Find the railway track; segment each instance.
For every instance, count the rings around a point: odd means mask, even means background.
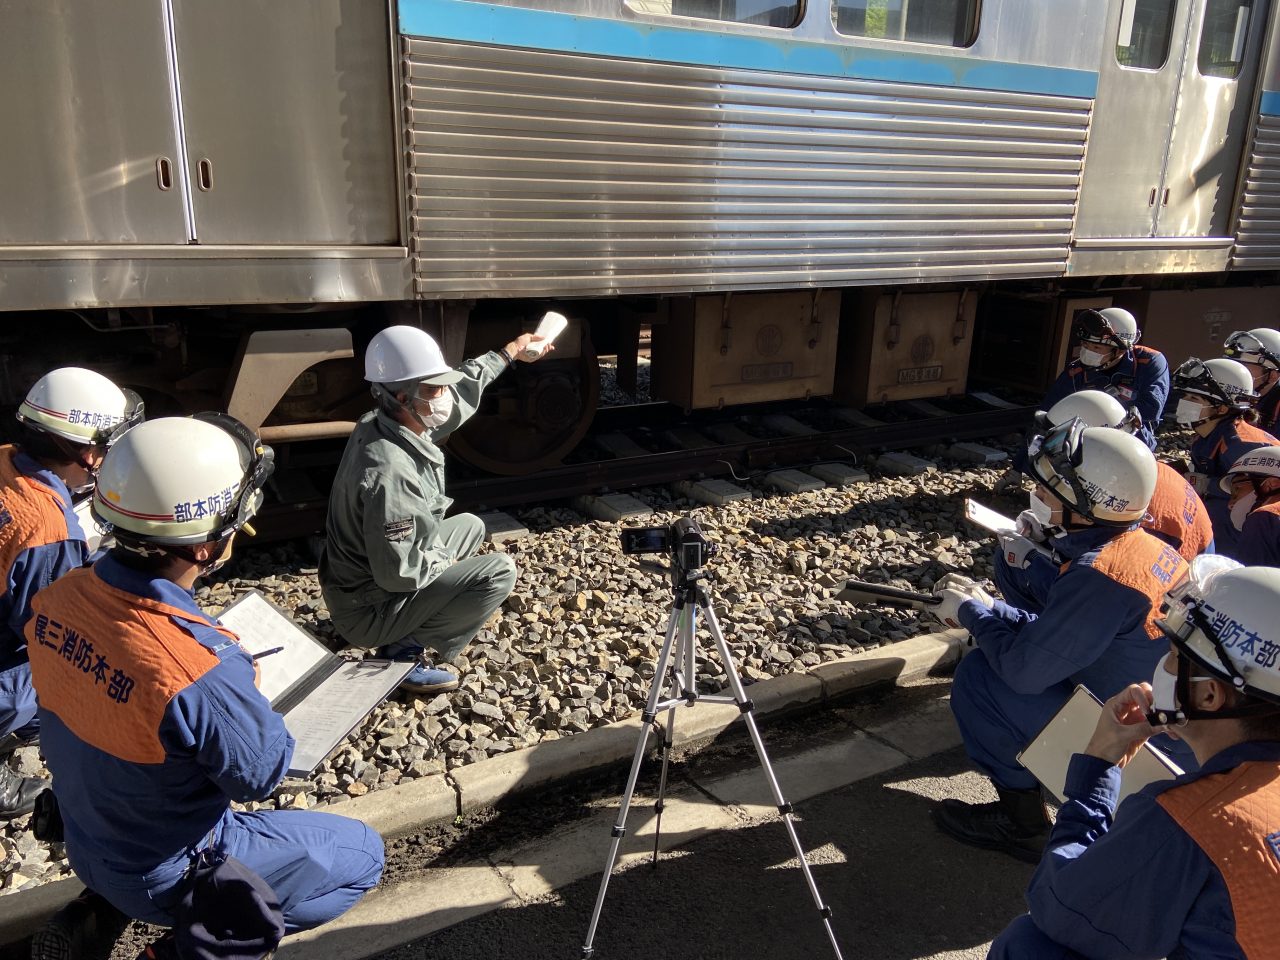
[[[495,508],[562,499],[603,490],[620,491],[692,478],[733,476],[830,460],[849,460],[877,452],[992,437],[1025,429],[1035,405],[977,393],[931,401],[908,401],[857,411],[824,402],[772,405],[756,408],[736,408],[732,414],[709,410],[688,415],[666,403],[649,403],[600,409],[591,432],[565,464],[523,476],[493,476],[457,469],[448,484],[458,509]],[[313,534],[322,528],[327,501],[324,479],[301,484],[282,483],[278,499],[263,512],[261,527],[264,540],[278,540]],[[321,475],[327,457],[335,457],[336,445],[303,461],[288,461]],[[301,495],[289,496],[288,489],[301,489]]]

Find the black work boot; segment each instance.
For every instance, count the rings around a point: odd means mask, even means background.
[[[32,960],[76,960],[83,957],[109,955],[116,940],[130,920],[101,896],[86,888],[79,896],[53,915],[50,919],[34,936],[32,942]]]
[[[965,844],[1003,852],[1025,862],[1034,864],[1039,862],[1049,830],[1049,820],[1039,788],[1024,790],[1012,790],[996,786],[999,800],[983,804],[971,804],[955,799],[946,799],[933,810],[935,822],[943,832]]]
[[[30,813],[34,808],[36,797],[48,785],[46,781],[38,778],[24,777],[12,770],[4,760],[0,759],[0,820],[12,819]]]

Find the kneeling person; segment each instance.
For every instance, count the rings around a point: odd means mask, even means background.
[[[938,619],[968,629],[978,648],[960,662],[952,685],[951,705],[971,761],[993,780],[1000,800],[979,806],[948,799],[935,811],[937,826],[958,840],[1036,862],[1049,825],[1035,778],[1017,761],[1017,755],[1081,684],[1104,698],[1149,675],[1164,653],[1154,621],[1163,595],[1182,573],[1186,563],[1175,549],[1141,528],[1156,482],[1156,463],[1150,451],[1139,439],[1110,428],[1087,428],[1074,419],[1031,441],[1028,466],[1038,485],[1033,495],[1048,522],[1066,531],[1054,545],[1067,562],[1063,572],[1048,588],[1043,611],[1036,614],[995,601],[974,585],[940,582]],[[1195,759],[1172,743],[1164,745],[1185,769]]]
[[[23,628],[31,614],[31,601],[36,592],[90,559],[85,535],[74,513],[73,494],[88,493],[109,442],[142,418],[142,402],[95,371],[70,366],[48,372],[31,389],[17,411],[21,432],[18,444],[0,447],[0,614],[0,820],[31,812],[37,794],[47,785],[40,779],[18,777],[3,760],[13,749],[38,737],[39,722]]]
[[[475,555],[485,535],[482,520],[469,514],[444,517],[452,502],[445,494],[444,455],[437,443],[476,412],[483,389],[521,356],[534,337],[526,333],[503,348],[450,369],[433,337],[415,327],[397,326],[379,332],[370,343],[366,355],[366,377],[379,406],[360,420],[347,444],[330,495],[325,549],[318,569],[322,591],[337,631],[354,647],[383,647],[383,655],[421,662],[402,684],[409,692],[431,693],[455,689],[457,677],[424,661],[424,648],[433,648],[442,660],[450,660],[468,643],[509,594],[517,577],[514,563],[506,554]]]
[[[1159,624],[1173,647],[1150,681],[1131,686],[1108,701],[1086,751],[1072,757],[1066,777],[1066,798],[1026,897],[1030,913],[1018,919],[995,940],[990,956],[1002,960],[1037,960],[1091,957],[1272,957],[1276,950],[1275,905],[1280,895],[1280,665],[1272,651],[1280,647],[1280,569],[1260,567],[1244,569],[1225,557],[1203,557],[1192,562],[1189,580],[1168,594],[1169,612]],[[1195,751],[1200,771],[1148,785],[1117,807],[1122,769],[1147,739],[1161,729],[1151,723],[1168,724]]]
[[[200,611],[191,594],[196,580],[228,560],[234,537],[259,508],[272,454],[238,420],[214,414],[157,420],[135,427],[110,449],[101,468],[92,510],[115,534],[115,546],[92,567],[73,571],[37,595],[26,631],[39,707],[43,746],[61,813],[69,862],[84,883],[130,917],[172,927],[195,855],[210,848],[240,860],[275,890],[288,932],[313,927],[339,916],[378,882],[384,862],[379,835],[355,820],[313,812],[232,812],[230,804],[268,797],[288,769],[295,742],[256,685],[255,665],[231,632]],[[174,955],[171,938],[154,955]]]

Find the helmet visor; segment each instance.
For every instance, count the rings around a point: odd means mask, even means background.
[[[113,427],[110,433],[103,442],[108,448],[117,441],[129,430],[145,420],[145,404],[141,397],[135,392],[126,388],[121,389],[127,399],[123,419]]]
[[[1073,328],[1073,333],[1077,340],[1126,349],[1130,346],[1116,331],[1108,319],[1097,310],[1087,309],[1080,312],[1076,317]]]
[[[1231,407],[1240,407],[1240,396],[1233,397],[1215,377],[1204,361],[1198,358],[1192,357],[1179,366],[1171,378],[1171,388],[1181,393],[1201,396],[1207,398],[1216,404]]]
[[[1032,439],[1027,448],[1031,476],[1076,512],[1090,519],[1106,523],[1093,516],[1091,499],[1077,473],[1083,457],[1081,437],[1087,425],[1079,418],[1073,418]],[[1067,498],[1060,489],[1064,485],[1070,489],[1074,502]]]

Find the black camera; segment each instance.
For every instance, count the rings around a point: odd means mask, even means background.
[[[669,553],[674,567],[679,570],[690,571],[700,569],[715,552],[715,545],[708,541],[695,520],[688,518],[681,518],[667,527],[646,527],[628,528],[621,531],[622,550],[624,554],[650,554]]]

